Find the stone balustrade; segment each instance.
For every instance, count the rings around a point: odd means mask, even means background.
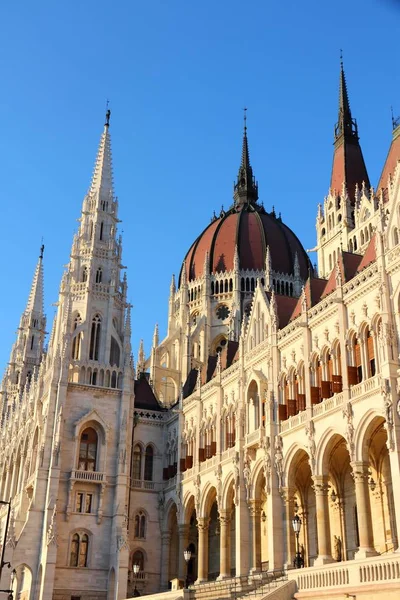
[[[94,471],[78,470],[72,470],[71,475],[71,479],[82,481],[93,482],[97,482],[101,483],[105,481],[105,474],[101,472]]]
[[[359,588],[360,594],[363,586],[367,586],[373,583],[395,584],[400,587],[400,554],[392,553],[361,560],[354,560],[330,564],[323,567],[313,567],[302,569],[296,569],[288,571],[288,579],[296,581],[298,592],[297,596],[301,598],[301,592],[305,591],[309,592],[329,588],[341,587],[345,593],[346,586],[352,589]]]

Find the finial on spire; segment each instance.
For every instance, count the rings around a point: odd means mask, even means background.
[[[43,243],[43,237],[42,239],[42,243],[40,249],[39,259],[41,260],[43,259],[44,251],[45,247]]]
[[[236,207],[251,203],[256,203],[258,199],[258,183],[256,182],[250,162],[250,158],[247,135],[247,107],[244,107],[244,125],[241,162],[238,173],[236,182],[234,185],[234,198]]]
[[[108,127],[110,123],[110,120],[111,112],[109,108],[109,101],[107,98],[106,105],[106,117],[105,126]]]

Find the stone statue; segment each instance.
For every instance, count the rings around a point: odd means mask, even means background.
[[[342,559],[342,544],[340,536],[339,536],[334,535],[334,557],[336,561],[340,562]]]

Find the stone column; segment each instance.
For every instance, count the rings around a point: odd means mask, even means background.
[[[218,579],[219,580],[231,577],[231,532],[230,528],[231,522],[231,511],[227,510],[220,510],[219,523],[220,521],[220,573]]]
[[[196,584],[202,583],[208,581],[208,534],[210,518],[206,517],[200,517],[197,519],[198,535],[198,578]]]
[[[161,590],[168,590],[169,570],[169,553],[171,537],[171,533],[168,531],[161,533],[161,575],[160,586]]]
[[[295,555],[295,538],[294,533],[292,527],[292,520],[295,514],[294,509],[294,489],[285,487],[287,488],[282,488],[282,497],[284,502],[285,522],[286,551],[286,557],[285,564],[287,568],[292,568]],[[282,543],[283,545],[283,538]]]
[[[249,503],[250,518],[251,524],[251,546],[252,550],[251,555],[251,567],[250,572],[252,573],[261,571],[261,523],[260,519],[261,515],[261,505],[259,500],[250,500]]]
[[[358,524],[359,540],[360,545],[358,550],[355,555],[355,558],[366,558],[377,554],[374,548],[370,501],[369,500],[368,475],[368,464],[356,461],[351,463],[355,485]]]
[[[318,550],[318,556],[314,563],[315,566],[320,566],[328,563],[333,562],[331,548],[329,514],[328,501],[328,493],[327,476],[313,476],[314,488],[316,499],[316,512],[317,528]]]
[[[179,524],[178,527],[179,543],[178,572],[178,576],[180,580],[186,580],[186,575],[187,565],[184,556],[184,552],[188,546],[189,526],[188,524]]]

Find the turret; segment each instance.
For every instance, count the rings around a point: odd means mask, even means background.
[[[35,368],[39,367],[42,359],[46,324],[46,319],[44,313],[43,286],[43,259],[44,247],[42,244],[26,307],[21,316],[16,340],[11,350],[10,359],[2,384],[2,390],[9,405],[17,395],[21,395],[26,385],[30,383]]]
[[[350,233],[355,227],[354,215],[359,189],[370,187],[369,179],[359,141],[357,121],[352,116],[342,58],[340,64],[338,119],[334,131],[334,152],[329,193],[324,200],[323,212],[318,207],[317,226],[317,240],[319,275],[325,278],[331,272],[341,247],[345,250],[355,251],[350,243],[351,239]]]

